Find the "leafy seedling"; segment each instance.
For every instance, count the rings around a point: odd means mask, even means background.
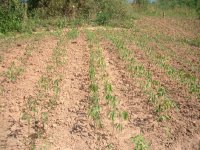
[[[131,140],[134,144],[134,150],[149,150],[149,144],[142,135],[138,135],[136,136],[131,138]]]

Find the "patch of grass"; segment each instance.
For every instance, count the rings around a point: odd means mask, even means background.
[[[200,47],[200,37],[197,38],[189,42],[189,44],[197,47]]]
[[[150,145],[145,139],[142,135],[138,135],[136,136],[131,138],[131,140],[134,144],[134,150],[149,150],[150,149]]]
[[[67,33],[67,37],[71,40],[76,39],[78,37],[79,33],[77,29],[78,28],[74,28],[70,29]]]

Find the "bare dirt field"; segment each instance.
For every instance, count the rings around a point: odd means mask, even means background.
[[[163,19],[151,17],[145,17],[134,22],[132,29],[124,29],[107,27],[78,28],[48,32],[35,33],[30,35],[19,35],[15,37],[0,38],[0,149],[11,150],[39,149],[56,150],[125,150],[144,150],[148,149],[157,150],[200,150],[200,47],[194,43],[200,35],[200,20]]]

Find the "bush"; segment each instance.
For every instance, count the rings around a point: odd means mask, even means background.
[[[100,25],[104,25],[109,23],[109,21],[113,19],[116,20],[122,20],[126,19],[131,16],[130,15],[129,10],[131,10],[130,5],[126,0],[101,0],[98,4],[98,11],[96,17],[96,23]]]
[[[1,6],[0,7],[0,31],[1,33],[5,33],[14,31],[18,31],[18,32],[22,30],[23,16],[23,10],[22,6],[18,3],[14,3],[13,1],[9,7]]]
[[[196,11],[199,18],[200,20],[200,1],[197,1],[196,7]]]
[[[109,18],[108,14],[107,14],[103,12],[101,12],[97,13],[97,14],[95,22],[99,25],[104,25],[108,23]]]

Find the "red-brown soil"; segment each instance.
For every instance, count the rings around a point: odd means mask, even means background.
[[[105,62],[105,72],[107,79],[113,88],[113,95],[120,101],[118,105],[119,108],[127,111],[129,116],[128,121],[123,122],[123,131],[114,131],[110,121],[107,116],[108,108],[105,102],[104,82],[102,78],[101,68],[96,70],[97,83],[99,87],[98,93],[100,101],[101,110],[100,114],[102,119],[103,127],[101,128],[95,126],[93,121],[88,115],[90,90],[89,89],[90,81],[89,75],[90,51],[91,46],[87,40],[84,33],[84,29],[80,29],[78,37],[72,40],[65,39],[62,48],[66,55],[66,63],[61,66],[57,66],[54,73],[48,72],[47,68],[52,65],[52,58],[55,48],[59,45],[58,41],[62,39],[63,35],[54,37],[49,35],[39,38],[32,38],[25,40],[16,40],[13,45],[8,45],[6,40],[1,40],[2,47],[0,54],[4,59],[0,63],[0,91],[3,89],[0,93],[0,149],[11,150],[19,150],[32,149],[30,143],[34,138],[34,143],[35,149],[62,150],[91,150],[98,149],[105,150],[111,148],[117,150],[129,150],[134,149],[134,143],[129,139],[138,135],[143,135],[146,140],[150,143],[150,149],[155,150],[200,150],[200,105],[199,100],[190,94],[185,86],[177,80],[167,75],[165,70],[152,62],[145,51],[135,45],[135,41],[125,46],[134,53],[133,57],[148,70],[152,73],[152,78],[160,82],[162,86],[167,89],[167,94],[177,105],[179,109],[173,109],[169,111],[171,118],[167,121],[159,122],[153,106],[148,101],[148,96],[141,87],[141,83],[145,81],[145,78],[133,77],[127,68],[128,63],[124,60],[120,59],[117,49],[112,42],[105,38],[101,38],[95,31],[97,29],[103,32],[107,32],[106,28],[93,28],[86,28],[99,36],[99,44],[92,45],[93,49],[101,48],[103,58]],[[48,113],[48,120],[43,127],[44,132],[42,136],[32,137],[36,131],[33,126],[29,127],[27,122],[21,119],[28,97],[37,95],[41,90],[38,86],[39,79],[45,75],[55,78],[61,75],[59,98],[56,105]],[[137,21],[135,25],[141,28],[139,32],[153,36],[160,33],[179,39],[187,38],[192,40],[196,37],[195,32],[198,32],[197,26],[200,21],[192,20],[186,20],[179,21],[172,19],[159,19],[150,17]],[[185,72],[193,74],[198,78],[200,77],[198,69],[199,67],[199,48],[186,44],[187,45],[176,44],[177,41],[165,43],[162,39],[150,44],[157,54],[168,57],[172,57],[169,51],[162,52],[157,44],[163,44],[180,57],[174,57],[168,64],[177,69],[183,69]],[[24,70],[17,78],[16,81],[11,82],[4,74],[13,61],[18,66],[23,66]],[[28,48],[33,48],[31,55],[27,57],[24,56]],[[45,102],[52,93],[52,91],[47,91],[48,95],[41,104],[46,104]],[[190,63],[194,62],[194,72],[190,68]],[[28,59],[23,63],[20,58],[24,57]],[[188,24],[193,24],[193,30]],[[62,32],[65,34],[70,31],[67,30]],[[121,32],[117,30],[114,32]]]

